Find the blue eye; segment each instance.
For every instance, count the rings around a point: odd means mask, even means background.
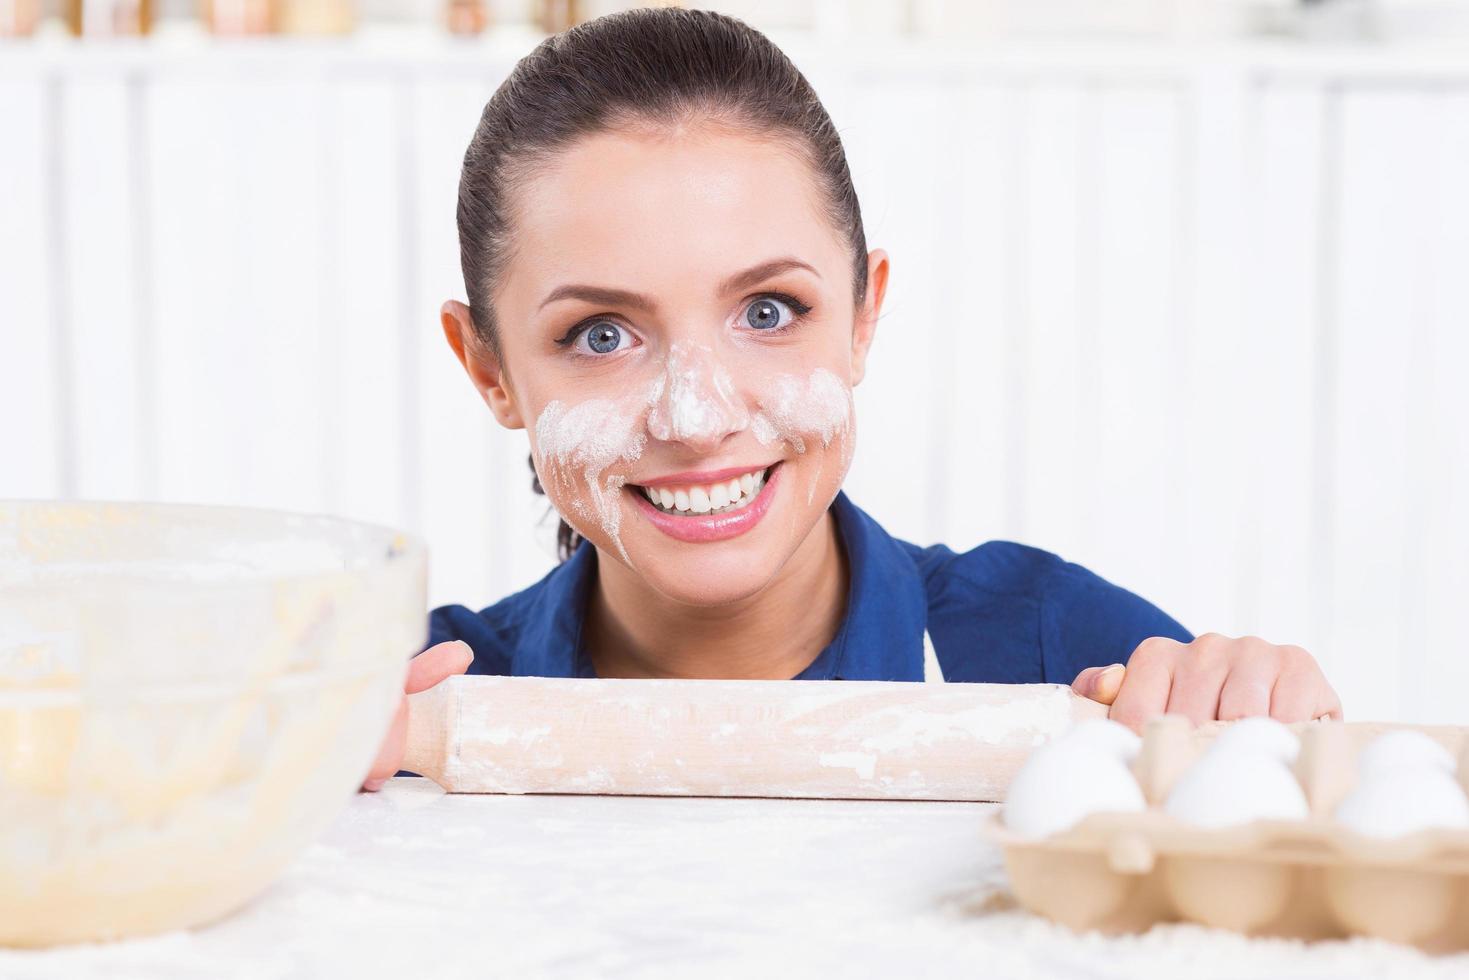
[[[622,332],[616,325],[606,321],[602,321],[591,326],[584,333],[589,349],[598,354],[610,353],[618,349],[622,339]]]
[[[810,312],[811,307],[792,297],[781,294],[770,294],[756,298],[745,308],[745,320],[748,326],[756,330],[765,331],[779,330],[792,325]]]
[[[602,319],[583,323],[573,327],[565,336],[555,342],[560,345],[572,347],[575,352],[584,356],[602,356],[632,346],[635,338],[624,328],[609,320]]]
[[[771,298],[761,298],[753,302],[746,308],[745,315],[746,322],[754,329],[763,330],[778,328],[781,324],[781,308],[785,305]]]

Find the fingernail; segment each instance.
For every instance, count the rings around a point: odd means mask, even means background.
[[[1114,663],[1104,668],[1098,675],[1099,679],[1113,675],[1125,669],[1125,665],[1118,663]]]
[[[375,792],[379,791],[386,781],[383,779],[370,779],[363,782],[363,790],[369,792]]]

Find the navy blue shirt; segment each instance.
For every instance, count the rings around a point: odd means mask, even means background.
[[[945,681],[1019,683],[1068,683],[1085,667],[1125,662],[1141,640],[1158,635],[1186,642],[1194,638],[1184,627],[1144,599],[1044,550],[997,540],[958,554],[944,545],[922,547],[894,538],[840,492],[831,507],[850,571],[846,610],[835,638],[795,679],[922,680],[926,628]],[[478,612],[457,604],[436,608],[430,615],[430,644],[462,639],[474,650],[471,674],[566,677],[595,677],[581,629],[596,576],[596,549],[584,540],[570,558],[535,584]]]

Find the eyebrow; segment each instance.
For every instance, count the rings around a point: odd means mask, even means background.
[[[577,299],[594,304],[623,306],[648,312],[656,305],[652,299],[644,294],[613,288],[579,284],[566,284],[553,289],[543,301],[540,308],[562,299]],[[787,256],[766,261],[729,276],[719,284],[718,293],[724,294],[747,288],[783,272],[798,268],[807,270],[819,279],[821,274],[811,265],[794,257]]]

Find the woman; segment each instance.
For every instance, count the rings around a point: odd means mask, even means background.
[[[431,614],[431,645],[409,668],[410,694],[457,672],[560,676],[1069,682],[1132,727],[1165,710],[1200,720],[1268,714],[1286,721],[1340,715],[1339,703],[1313,659],[1299,648],[1190,632],[1146,601],[1042,550],[995,541],[962,553],[898,542],[840,492],[857,441],[850,389],[862,379],[890,273],[887,253],[868,247],[840,136],[805,78],[768,39],[739,21],[706,11],[665,8],[615,13],[548,39],[519,63],[488,104],[465,156],[457,211],[468,305],[446,302],[441,321],[450,346],[500,424],[528,430],[537,483],[561,515],[562,564],[534,586],[478,612],[450,605]],[[401,762],[406,701],[365,786],[376,789]]]

